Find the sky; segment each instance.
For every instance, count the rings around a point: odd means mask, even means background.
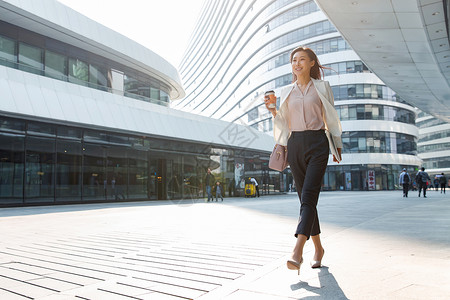
[[[180,64],[184,53],[188,45],[190,38],[200,14],[203,2],[208,0],[58,0],[58,1],[71,8],[105,26],[124,35],[148,48],[165,59],[177,68]]]

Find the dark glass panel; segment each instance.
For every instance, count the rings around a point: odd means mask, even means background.
[[[23,194],[24,156],[24,136],[10,134],[4,133],[0,133],[0,204],[16,204],[23,203]]]
[[[0,36],[0,63],[1,65],[5,65],[10,67],[14,67],[16,62],[17,62],[16,49],[16,42],[13,40],[6,37]]]
[[[67,57],[63,55],[53,52],[47,50],[45,53],[45,76],[61,80],[67,80]]]
[[[27,133],[30,134],[36,135],[55,136],[56,134],[56,127],[53,125],[43,123],[39,123],[29,122],[28,125]]]
[[[105,92],[108,85],[108,77],[106,69],[93,65],[89,65],[89,78],[90,86],[98,89],[105,90]]]
[[[56,201],[81,201],[81,174],[82,152],[82,148],[81,141],[75,141],[59,140],[57,143],[57,162],[56,185]]]
[[[2,131],[21,132],[25,132],[25,125],[26,125],[25,121],[10,119],[11,118],[6,118],[0,117],[0,130]]]
[[[151,176],[148,171],[148,166],[147,151],[129,150],[129,166],[128,187],[128,191],[130,199],[148,199],[149,197],[148,186],[149,188],[149,179]]]
[[[106,191],[107,185],[105,181],[106,179],[105,165],[106,153],[106,149],[103,145],[98,145],[85,143],[83,147],[84,160],[83,169],[83,199],[88,201],[93,200],[104,200],[106,195]]]
[[[82,135],[82,130],[77,128],[61,126],[58,126],[57,129],[57,136],[59,137],[77,139],[81,139]]]
[[[26,43],[19,43],[19,69],[23,70],[27,72],[38,74],[42,74],[43,68],[43,50],[40,48],[25,44]]]
[[[54,192],[55,184],[54,186],[55,149],[55,140],[53,139],[36,137],[27,137],[26,144],[27,149],[26,154],[25,185],[25,202],[30,203],[37,202],[41,203],[46,202],[54,202]]]
[[[111,146],[107,148],[107,154],[106,167],[107,175],[104,180],[105,190],[105,196],[106,200],[122,200],[127,199],[127,184],[126,180],[127,176],[127,148],[123,147]]]

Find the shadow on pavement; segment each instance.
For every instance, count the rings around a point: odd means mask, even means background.
[[[317,299],[318,296],[321,299],[330,299],[337,300],[335,299],[344,300],[350,299],[346,297],[332,273],[330,273],[328,267],[323,266],[320,270],[318,274],[319,279],[320,283],[320,287],[312,286],[309,285],[308,282],[301,281],[295,284],[291,284],[291,291],[297,291],[303,289],[315,294],[314,295],[298,298],[301,299]]]

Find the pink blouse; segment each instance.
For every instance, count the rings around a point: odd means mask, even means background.
[[[310,88],[312,84],[311,80],[302,94],[302,92],[296,83],[287,99],[288,109],[288,122],[290,131],[320,130],[325,128],[322,111],[322,103],[315,88]]]

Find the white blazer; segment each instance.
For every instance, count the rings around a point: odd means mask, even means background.
[[[323,119],[325,124],[326,132],[330,147],[331,153],[340,161],[341,159],[338,154],[337,148],[342,148],[342,139],[341,141],[342,129],[341,124],[336,110],[334,106],[334,99],[331,87],[328,81],[318,80],[311,78],[313,84],[322,103],[323,113]],[[281,89],[280,102],[280,107],[274,120],[274,130],[273,128],[275,142],[280,145],[287,146],[287,142],[290,136],[290,132],[288,124],[288,106],[285,100],[287,99],[296,83],[294,83],[286,86]]]

